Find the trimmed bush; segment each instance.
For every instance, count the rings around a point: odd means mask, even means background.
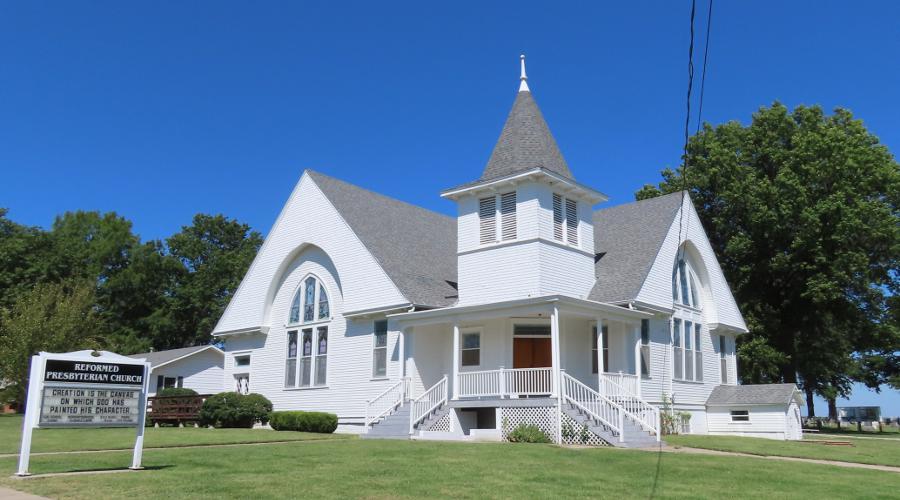
[[[521,424],[508,434],[508,439],[510,442],[523,443],[550,443],[551,441],[541,429],[535,425],[525,424]]]
[[[272,403],[266,398],[259,394],[244,395],[234,392],[223,392],[209,397],[203,404],[199,416],[201,425],[212,425],[216,427],[225,427],[252,428],[255,422],[267,423],[272,409]]]
[[[269,421],[271,427],[277,431],[295,431],[319,433],[333,433],[337,427],[337,417],[335,414],[320,412],[290,411],[280,411],[271,413]]]
[[[192,389],[186,388],[164,388],[156,393],[157,396],[195,396],[199,394]]]

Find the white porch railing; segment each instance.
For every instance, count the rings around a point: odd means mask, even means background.
[[[409,433],[412,434],[416,426],[435,410],[448,401],[448,377],[445,375],[442,379],[410,403],[410,416]]]
[[[365,416],[364,422],[366,433],[370,429],[371,425],[390,413],[403,404],[403,402],[409,398],[410,385],[407,378],[403,378],[380,394],[373,399],[366,401]]]
[[[598,421],[608,427],[613,435],[617,436],[619,442],[624,442],[624,421],[625,413],[621,407],[601,394],[592,389],[566,373],[562,373],[562,396],[563,402],[572,404],[593,419]]]
[[[600,378],[600,393],[610,398],[619,395],[618,391],[622,390],[626,391],[627,395],[640,395],[641,391],[640,384],[640,379],[637,375],[625,373],[621,372],[604,372]]]
[[[499,369],[493,370],[462,372],[458,374],[457,382],[458,386],[457,395],[461,397],[500,397],[548,395],[553,392],[552,381],[552,368]]]
[[[616,404],[622,407],[628,417],[632,418],[646,430],[655,434],[656,440],[660,441],[660,412],[659,408],[642,399],[637,392],[630,391],[628,387],[620,385],[612,378],[605,375],[601,378],[601,393]],[[626,375],[633,378],[638,379],[633,375]],[[628,377],[623,379],[629,381]]]

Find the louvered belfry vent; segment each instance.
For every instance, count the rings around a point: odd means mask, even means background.
[[[564,217],[562,204],[563,204],[562,196],[555,193],[553,195],[553,209],[554,231],[554,239],[562,241],[563,239],[563,231]]]
[[[516,221],[516,192],[514,191],[500,195],[501,201],[501,236],[502,240],[513,240],[517,238]]]
[[[492,243],[496,241],[496,200],[495,196],[479,199],[480,240],[480,244]]]
[[[577,205],[576,200],[566,198],[566,217],[567,235],[568,243],[574,245],[578,245],[578,228]]]

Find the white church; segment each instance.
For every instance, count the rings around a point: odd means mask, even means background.
[[[340,432],[358,432],[370,438],[501,440],[522,424],[535,424],[554,442],[622,446],[656,445],[670,406],[676,432],[734,434],[797,440],[800,434],[799,394],[793,385],[738,386],[735,340],[748,330],[689,197],[680,193],[597,210],[607,199],[600,191],[578,182],[564,159],[528,87],[523,60],[520,88],[488,163],[479,178],[440,193],[458,206],[455,218],[414,206],[310,170],[305,170],[213,333],[224,345],[224,387],[263,394],[273,402],[275,410],[310,410],[337,413]]]

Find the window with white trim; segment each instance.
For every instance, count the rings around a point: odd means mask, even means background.
[[[328,324],[322,323],[330,320],[330,304],[328,294],[324,285],[317,277],[310,275],[303,279],[293,298],[289,312],[288,324],[300,326],[306,323],[316,323],[315,328],[293,328],[287,332],[287,346],[284,384],[284,388],[306,388],[314,386],[326,386],[327,379]]]
[[[387,320],[378,320],[374,322],[373,345],[373,365],[372,374],[373,378],[379,378],[386,377],[387,373],[387,330],[388,324]]]
[[[702,289],[698,286],[700,282],[689,259],[685,258],[684,249],[682,249],[673,269],[672,276],[672,293],[674,310],[672,326],[674,366],[673,378],[679,380],[702,382],[704,378],[703,369],[702,338],[702,311],[698,311],[701,307]]]
[[[649,319],[641,319],[641,343],[640,350],[641,372],[642,376],[650,376],[650,323]]]
[[[234,357],[234,367],[248,367],[250,364],[250,360],[251,358],[249,354],[247,355],[239,355]]]
[[[719,335],[720,379],[722,384],[728,384],[727,350],[726,343],[726,337],[723,335]]]
[[[553,192],[553,210],[554,232],[554,238],[559,241],[563,241],[574,246],[578,246],[578,205],[577,200],[563,197],[562,195]]]
[[[324,285],[315,277],[311,275],[305,278],[295,294],[291,304],[288,323],[290,325],[326,320],[330,319],[330,308],[328,296]]]
[[[592,373],[597,374],[599,370],[598,348],[597,327],[595,324],[592,328],[591,343],[591,355]],[[602,329],[602,352],[603,363],[605,371],[609,372],[609,336],[608,325],[604,325]]]
[[[750,418],[749,417],[749,410],[730,410],[731,422],[749,422]]]
[[[461,358],[461,366],[480,366],[480,339],[481,335],[480,332],[462,333]]]
[[[673,271],[672,284],[673,301],[677,304],[696,308],[700,309],[701,305],[699,298],[700,294],[695,273],[688,261],[682,258],[678,262]]]
[[[694,354],[693,352],[694,360],[694,365],[695,371],[694,376],[694,380],[699,381],[703,381],[703,357],[701,339],[702,326],[698,323],[694,323]]]
[[[682,346],[682,320],[679,318],[674,318],[673,323],[673,347],[674,369],[674,378],[679,379],[683,379],[684,375],[683,363],[684,357],[684,350]]]

